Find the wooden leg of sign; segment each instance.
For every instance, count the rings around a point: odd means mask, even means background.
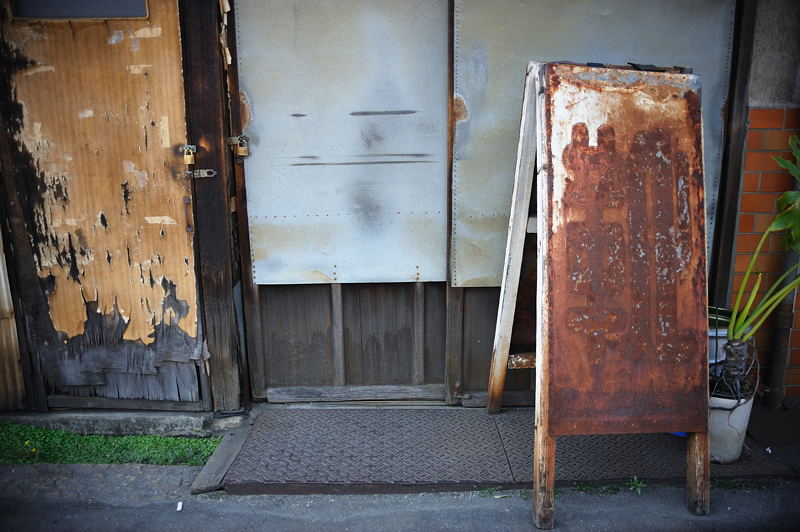
[[[537,426],[534,437],[534,470],[533,501],[533,517],[535,526],[540,529],[552,529],[554,525],[554,488],[555,466],[555,455],[556,437],[547,434],[545,430]]]
[[[709,432],[695,432],[688,435],[687,450],[687,503],[689,511],[696,515],[708,515],[710,511],[710,467],[709,444]]]

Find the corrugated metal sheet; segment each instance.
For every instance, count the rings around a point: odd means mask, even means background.
[[[3,249],[2,239],[0,239],[0,410],[15,410],[23,408],[24,394],[24,385],[19,357],[20,356],[13,304]]]
[[[435,281],[445,280],[447,207],[447,83],[448,17],[446,1],[351,0],[343,3],[312,0],[245,0],[236,2],[237,44],[241,84],[249,105],[250,156],[245,160],[254,280],[259,284],[354,282]]]
[[[451,259],[454,286],[500,286],[518,139],[520,114],[526,66],[530,60],[549,61],[597,62],[623,65],[629,62],[667,66],[679,65],[689,67],[703,78],[703,135],[705,150],[708,232],[713,235],[723,140],[723,110],[727,98],[735,1],[642,0],[523,0],[512,2],[500,0],[455,0],[455,93],[463,102],[463,111],[456,126],[453,185],[453,225]]]
[[[563,65],[537,64],[538,122],[539,277],[540,317],[537,329],[537,371],[547,371],[549,399],[549,433],[558,435],[706,430],[708,387],[706,300],[705,224],[699,76]]]

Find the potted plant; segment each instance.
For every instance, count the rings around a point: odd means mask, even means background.
[[[788,248],[800,249],[800,191],[793,190],[782,194],[778,200],[779,212],[761,237],[751,257],[736,296],[735,302],[726,321],[727,329],[723,360],[716,359],[710,370],[710,416],[711,460],[724,463],[735,461],[740,455],[752,406],[753,397],[758,386],[759,372],[758,361],[753,343],[753,336],[765,322],[784,297],[800,285],[800,276],[797,272],[798,264],[788,269],[766,291],[757,303],[756,299],[764,278],[762,273],[758,273],[746,302],[744,296],[759,255],[770,234],[784,231],[784,245]],[[797,164],[800,159],[800,146],[797,136],[793,136],[789,141],[796,163],[777,157],[773,158],[793,176],[800,186],[800,169]],[[716,317],[723,317],[727,315],[721,308]],[[715,315],[713,311],[709,314],[713,319]]]
[[[723,308],[709,305],[708,310],[708,361],[710,369],[710,374],[714,375],[719,373],[722,364],[725,358],[724,345],[727,339],[728,329],[732,312],[730,309]]]

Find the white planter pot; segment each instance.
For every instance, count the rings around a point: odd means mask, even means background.
[[[753,402],[752,397],[740,404],[733,410],[722,410],[733,408],[738,402],[734,399],[727,399],[715,397],[709,397],[709,421],[710,451],[711,461],[718,463],[728,463],[736,461],[740,456],[745,437]]]
[[[727,328],[721,328],[717,329],[709,328],[708,333],[708,358],[709,364],[719,363],[725,360],[726,356],[724,346],[727,340]]]

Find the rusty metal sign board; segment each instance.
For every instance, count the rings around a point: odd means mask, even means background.
[[[680,0],[616,0],[612,2],[591,0],[455,0],[454,56],[455,128],[453,173],[451,256],[452,284],[457,287],[500,286],[514,175],[523,87],[528,61],[569,61],[577,63],[594,62],[625,65],[629,62],[666,66],[678,65],[690,68],[703,79],[703,132],[709,235],[713,234],[724,136],[734,26],[735,0],[706,0],[699,2]]]
[[[539,256],[537,347],[537,379],[544,378],[542,393],[549,395],[548,430],[552,435],[681,431],[696,432],[706,431],[708,387],[706,301],[706,259],[700,85],[698,76],[546,63],[533,65],[537,77]]]
[[[247,109],[244,132],[250,139],[250,156],[244,159],[254,282],[258,284],[278,284],[443,281],[446,277],[448,137],[448,3],[444,0],[352,0],[335,3],[317,0],[237,0],[235,5],[239,75]]]

